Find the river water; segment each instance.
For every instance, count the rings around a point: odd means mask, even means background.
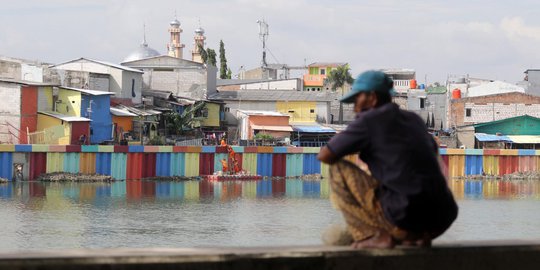
[[[341,216],[331,206],[328,200],[328,181],[290,179],[279,180],[220,182],[197,181],[175,182],[126,181],[111,183],[55,183],[25,182],[0,184],[0,251],[13,251],[81,248],[241,246],[321,245],[320,234],[328,225],[341,222]],[[459,217],[450,230],[436,241],[440,243],[456,243],[465,241],[488,240],[540,240],[540,181],[474,181],[457,180],[449,182],[460,207]]]

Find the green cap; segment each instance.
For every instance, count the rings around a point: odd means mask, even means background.
[[[340,101],[344,103],[352,103],[355,101],[356,95],[362,92],[366,92],[377,91],[381,92],[385,91],[390,93],[392,95],[396,94],[393,88],[393,81],[388,75],[380,71],[370,70],[360,74],[353,83],[351,91],[342,97]]]

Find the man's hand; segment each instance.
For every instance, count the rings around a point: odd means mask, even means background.
[[[337,158],[327,146],[323,146],[325,147],[322,147],[318,155],[317,154],[317,159],[324,163],[328,164],[332,164],[336,162],[337,160]]]

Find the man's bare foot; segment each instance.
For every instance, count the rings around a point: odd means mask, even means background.
[[[391,235],[385,232],[380,232],[374,236],[360,241],[356,241],[350,246],[356,249],[365,248],[374,248],[383,249],[392,248],[396,245]]]
[[[420,237],[422,238],[417,238],[413,240],[404,240],[397,244],[404,246],[409,247],[431,247],[432,241],[431,236],[429,233],[425,233]]]

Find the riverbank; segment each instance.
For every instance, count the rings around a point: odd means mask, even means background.
[[[383,270],[388,269],[427,269],[452,270],[513,269],[528,270],[537,269],[540,264],[540,247],[539,243],[521,242],[485,242],[483,243],[467,243],[436,246],[432,248],[402,248],[379,250],[372,249],[356,250],[346,247],[311,246],[307,247],[230,248],[156,248],[134,249],[96,249],[0,254],[0,269],[92,269],[220,269],[252,270],[263,269],[312,269],[339,270],[358,269],[368,270],[373,269]]]
[[[52,173],[41,174],[37,179],[38,181],[49,182],[112,182],[117,181],[112,176],[96,174],[71,173],[64,172],[56,172]]]
[[[506,174],[501,176],[495,175],[469,175],[465,176],[455,177],[452,179],[458,179],[481,180],[540,180],[540,171],[530,171],[526,172],[515,172],[510,174]]]

